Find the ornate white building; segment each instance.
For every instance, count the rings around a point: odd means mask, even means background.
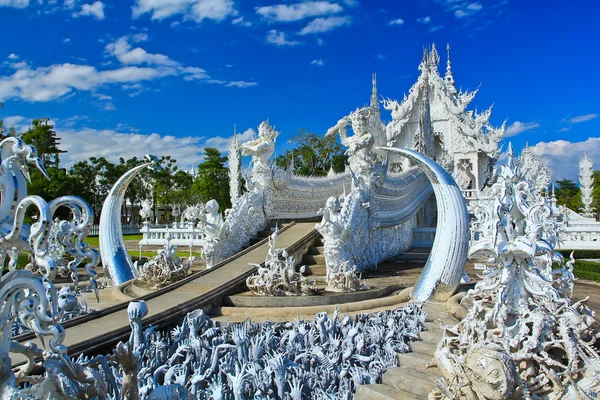
[[[449,44],[445,77],[441,76],[438,70],[440,58],[434,43],[429,50],[425,49],[419,68],[421,74],[402,101],[384,100],[384,108],[392,113],[392,121],[386,126],[385,139],[388,146],[413,149],[432,158],[450,172],[467,197],[477,196],[490,176],[492,166],[499,155],[498,142],[503,138],[505,123],[499,128],[492,127],[489,122],[491,108],[481,113],[467,109],[478,91],[468,92],[458,91],[455,86],[449,54],[450,49]],[[407,159],[389,158],[388,164],[392,171],[408,169]]]

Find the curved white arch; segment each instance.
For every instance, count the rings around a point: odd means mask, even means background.
[[[99,241],[101,258],[105,273],[111,280],[113,285],[119,285],[138,276],[137,272],[127,251],[122,234],[121,217],[121,211],[125,193],[130,183],[142,169],[154,163],[153,161],[135,167],[128,171],[113,185],[104,202],[101,213],[99,228]]]
[[[450,174],[442,167],[433,160],[422,154],[408,149],[383,147],[379,149],[403,155],[415,163],[427,176],[433,188],[437,204],[437,221],[436,234],[430,255],[426,263],[423,271],[413,289],[411,296],[414,300],[421,301],[433,300],[438,301],[445,301],[454,293],[460,282],[467,258],[469,239],[469,221],[466,203],[458,186]]]

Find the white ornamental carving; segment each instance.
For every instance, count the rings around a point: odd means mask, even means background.
[[[305,270],[305,266],[300,267],[296,273],[294,257],[288,255],[285,249],[276,249],[276,242],[278,234],[277,228],[269,238],[269,250],[265,259],[264,268],[256,264],[250,264],[257,267],[257,273],[247,278],[246,283],[251,292],[256,295],[267,296],[287,296],[310,295],[316,291],[315,282],[307,279],[303,274]]]
[[[550,398],[573,399],[597,397],[600,389],[600,358],[594,348],[600,338],[600,327],[585,304],[585,300],[573,303],[571,299],[573,284],[573,258],[565,265],[559,253],[553,253],[558,241],[559,226],[550,219],[551,211],[545,199],[536,195],[536,190],[524,178],[513,157],[511,146],[506,165],[500,167],[497,181],[492,185],[493,206],[483,202],[477,209],[477,230],[482,233],[469,250],[470,257],[486,266],[482,281],[466,294],[463,304],[471,304],[467,316],[455,326],[445,328],[444,336],[435,354],[435,359],[444,376],[437,381],[439,388],[430,398],[441,399],[463,398],[468,400],[491,399],[543,399]]]

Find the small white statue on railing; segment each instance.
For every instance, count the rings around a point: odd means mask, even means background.
[[[150,199],[144,199],[141,204],[141,208],[139,212],[140,215],[145,223],[146,223],[151,219],[153,214],[152,205],[152,200]]]
[[[348,268],[348,261],[344,261],[337,272],[332,272],[328,277],[325,291],[332,292],[353,292],[357,291],[368,290],[369,288],[363,280],[361,275],[355,266]]]
[[[249,264],[258,267],[258,272],[246,280],[246,284],[252,293],[263,296],[287,296],[310,295],[316,291],[315,286],[315,282],[304,277],[305,266],[300,267],[299,272],[296,272],[295,265],[295,260],[293,256],[289,256],[285,249],[276,249],[276,241],[278,234],[277,228],[269,239],[269,244],[270,248],[266,257],[264,268],[257,264]]]
[[[177,246],[170,243],[172,238],[171,233],[167,233],[167,237],[164,244],[164,248],[157,251],[158,254],[152,259],[145,263],[139,268],[136,263],[140,277],[139,279],[152,289],[158,289],[180,280],[186,277],[194,260],[194,256],[186,259],[176,255]]]
[[[204,204],[200,203],[201,204],[191,205],[187,207],[182,214],[182,219],[187,222],[193,226],[200,221],[204,212]]]

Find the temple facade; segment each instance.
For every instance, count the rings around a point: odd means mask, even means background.
[[[505,122],[499,129],[490,125],[491,108],[480,113],[467,109],[474,98],[478,90],[470,92],[456,89],[450,61],[450,47],[447,46],[448,55],[445,75],[442,77],[438,70],[440,57],[434,43],[429,50],[425,48],[422,61],[419,66],[420,76],[400,103],[395,100],[383,99],[384,109],[391,111],[392,121],[385,126],[385,141],[387,146],[412,149],[431,157],[450,172],[463,191],[466,197],[477,197],[491,174],[491,169],[499,154],[498,142],[503,138]],[[409,167],[409,161],[400,157],[388,159],[388,167],[391,172],[402,171]]]

